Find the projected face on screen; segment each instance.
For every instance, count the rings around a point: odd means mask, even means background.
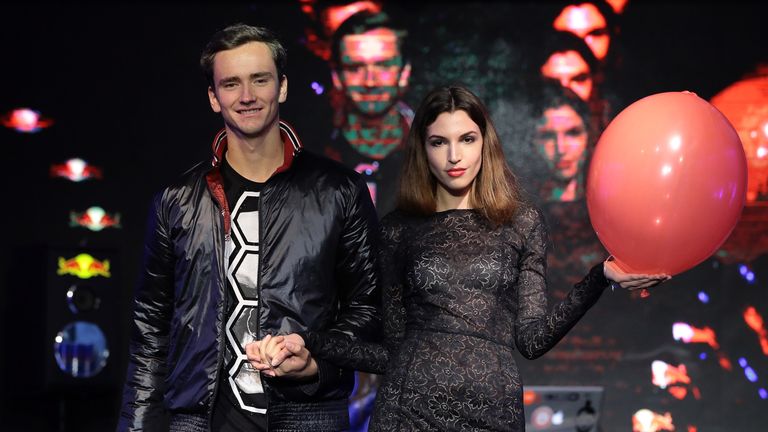
[[[565,7],[553,22],[553,26],[556,30],[569,31],[583,39],[590,48],[598,60],[603,60],[607,55],[610,44],[610,38],[605,17],[599,11],[596,6],[590,3],[584,3],[580,5],[572,5]]]
[[[335,86],[344,92],[356,110],[365,115],[379,115],[387,111],[398,99],[400,90],[408,84],[409,66],[405,65],[398,43],[397,36],[393,30],[385,28],[377,28],[361,34],[350,34],[341,38],[339,66],[332,76]]]
[[[557,107],[546,109],[541,120],[541,124],[537,130],[535,142],[537,148],[546,161],[548,166],[556,179],[567,181],[575,179],[583,164],[585,157],[588,137],[586,126],[577,112],[569,105],[562,105]]]
[[[589,66],[582,56],[577,51],[569,50],[564,52],[556,52],[552,54],[541,68],[541,72],[542,76],[556,80],[564,87],[569,88],[583,100],[588,100],[592,94],[593,84],[593,80]]]
[[[372,13],[380,13],[382,6],[378,0],[372,1],[364,0],[351,2],[343,4],[335,4],[326,2],[320,4],[315,0],[300,0],[302,13],[312,22],[305,30],[306,41],[305,46],[313,53],[327,62],[331,57],[331,41],[333,34],[347,18],[362,11],[368,11]]]
[[[332,35],[346,19],[355,14],[365,10],[377,13],[381,11],[381,6],[378,2],[368,1],[356,1],[348,4],[332,5],[328,6],[320,12],[320,21],[325,32],[328,37]]]

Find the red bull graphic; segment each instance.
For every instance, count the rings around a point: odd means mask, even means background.
[[[89,164],[83,160],[78,158],[74,158],[68,160],[62,164],[53,164],[50,169],[50,173],[51,177],[60,177],[65,178],[73,182],[78,182],[90,179],[102,179],[102,170],[99,168]]]
[[[11,111],[0,117],[0,123],[7,128],[13,129],[21,133],[35,133],[52,125],[54,120],[42,116],[38,111],[27,108],[19,108]]]
[[[70,226],[75,228],[79,226],[90,230],[96,232],[100,231],[106,228],[121,228],[120,218],[121,219],[120,213],[109,214],[102,208],[94,205],[83,212],[70,211]]]
[[[75,276],[81,279],[87,279],[100,276],[107,278],[111,277],[109,260],[99,261],[89,254],[81,253],[73,258],[67,259],[63,257],[58,257],[58,266],[57,275],[70,275]]]

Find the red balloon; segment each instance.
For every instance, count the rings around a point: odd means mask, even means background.
[[[724,116],[708,102],[689,92],[668,92],[648,96],[628,106],[608,126],[600,137],[590,164],[587,185],[587,204],[592,224],[601,242],[624,270],[632,273],[677,274],[698,264],[713,254],[727,238],[739,219],[745,202],[747,178],[746,158],[737,132]]]

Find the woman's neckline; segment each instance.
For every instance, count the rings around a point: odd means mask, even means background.
[[[468,213],[476,211],[476,209],[474,208],[457,208],[453,209],[445,209],[447,210],[436,211],[432,214],[433,216],[446,215],[457,213]]]

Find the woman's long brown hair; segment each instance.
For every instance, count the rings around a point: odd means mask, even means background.
[[[425,138],[427,129],[441,113],[462,110],[479,126],[483,138],[482,159],[481,169],[474,181],[470,194],[470,205],[484,214],[492,224],[497,225],[511,221],[520,203],[520,194],[517,181],[506,162],[498,135],[486,108],[480,99],[464,86],[451,85],[438,87],[427,94],[417,110],[407,139],[405,160],[402,170],[398,195],[398,208],[407,213],[422,215],[428,215],[436,212],[436,192],[437,182],[429,169],[425,147]]]

